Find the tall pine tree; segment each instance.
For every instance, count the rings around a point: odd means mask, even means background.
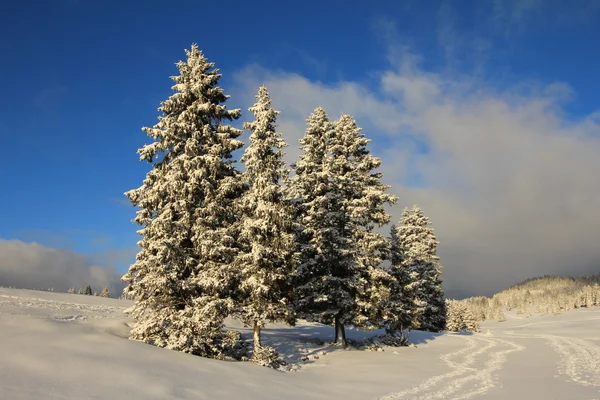
[[[371,140],[367,139],[350,115],[344,114],[334,123],[334,134],[330,145],[332,158],[329,169],[329,175],[334,176],[343,197],[342,208],[344,225],[341,226],[340,232],[349,246],[348,250],[352,257],[352,262],[357,280],[354,290],[354,313],[351,323],[357,327],[374,328],[380,325],[380,321],[371,317],[381,309],[382,302],[387,298],[388,290],[383,284],[390,276],[380,267],[389,254],[389,241],[374,229],[388,223],[391,217],[385,212],[385,206],[396,203],[397,198],[387,193],[389,187],[381,182],[383,175],[375,170],[381,166],[381,159],[370,154],[368,147]]]
[[[242,226],[240,236],[241,249],[235,264],[239,272],[240,284],[240,318],[254,329],[254,357],[257,362],[269,362],[261,359],[261,330],[267,321],[290,321],[293,317],[293,311],[289,301],[290,281],[295,265],[295,237],[293,229],[292,210],[289,202],[285,199],[282,184],[289,174],[281,151],[287,145],[276,130],[276,117],[280,113],[271,107],[271,101],[266,86],[258,88],[257,101],[249,110],[254,114],[254,121],[244,124],[245,129],[251,130],[250,143],[241,159],[247,168],[243,176],[247,188],[241,200]]]
[[[319,107],[307,118],[307,128],[304,136],[300,141],[302,153],[299,159],[292,167],[296,175],[291,180],[290,191],[296,211],[296,220],[299,226],[297,237],[299,245],[300,262],[297,268],[295,276],[294,305],[299,317],[312,321],[314,320],[327,323],[332,323],[332,316],[325,313],[326,310],[315,311],[316,300],[322,296],[321,289],[314,277],[326,275],[329,269],[327,264],[329,260],[324,253],[324,249],[323,216],[325,210],[321,205],[327,192],[328,178],[324,171],[324,160],[327,153],[327,145],[333,126],[323,108]]]
[[[441,278],[442,268],[439,262],[439,258],[436,253],[438,243],[434,231],[430,226],[431,222],[416,204],[411,210],[407,208],[403,212],[401,224],[398,230],[398,235],[402,265],[415,277],[412,283],[415,305],[415,314],[417,326],[424,330],[439,331],[444,329],[446,316],[446,306]]]
[[[381,174],[373,171],[380,166],[381,160],[371,155],[367,147],[370,141],[363,134],[351,116],[345,114],[333,124],[329,123],[323,110],[318,108],[309,119],[309,126],[302,144],[305,152],[296,167],[296,182],[302,202],[302,214],[303,238],[307,240],[299,275],[300,285],[297,290],[300,309],[311,317],[323,323],[335,325],[336,342],[346,343],[344,325],[371,326],[370,317],[381,301],[381,292],[375,283],[384,272],[378,267],[387,253],[388,241],[373,229],[388,222],[389,216],[384,209],[384,205],[396,202],[395,197],[384,192],[389,188],[381,183]]]
[[[222,357],[224,350],[223,319],[234,309],[235,272],[232,265],[237,252],[234,225],[235,217],[233,202],[239,197],[242,187],[238,173],[233,164],[231,153],[244,145],[236,138],[243,132],[225,123],[239,118],[240,110],[228,110],[224,104],[229,97],[217,85],[221,76],[194,43],[190,51],[186,50],[187,60],[178,62],[179,75],[173,76],[175,93],[162,103],[159,109],[162,113],[157,124],[142,129],[155,141],[138,149],[141,160],[149,162],[152,166],[141,187],[125,193],[133,205],[139,208],[135,220],[142,228],[137,232],[143,237],[138,243],[140,250],[122,281],[129,283],[126,292],[135,299],[135,304],[128,311],[138,322],[131,332],[131,338],[167,348],[209,357]]]
[[[409,337],[405,334],[406,330],[410,331],[415,325],[417,318],[417,303],[415,299],[417,295],[418,272],[410,269],[408,263],[403,262],[402,246],[399,235],[399,230],[396,225],[392,225],[390,233],[390,264],[388,271],[392,278],[387,283],[389,294],[382,307],[382,324],[385,328],[388,334],[399,335],[406,342]]]

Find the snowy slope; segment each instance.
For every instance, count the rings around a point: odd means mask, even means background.
[[[509,320],[503,323],[484,323],[481,334],[428,334],[417,332],[412,336],[418,348],[387,349],[383,352],[332,349],[316,342],[315,338],[330,339],[333,329],[317,325],[303,324],[294,328],[272,326],[265,330],[265,342],[278,347],[290,362],[298,362],[300,367],[295,371],[285,373],[247,363],[209,360],[158,348],[125,339],[129,328],[122,312],[131,302],[96,297],[0,288],[0,399],[303,399],[464,399],[475,398],[498,399],[600,399],[600,308],[574,311],[560,315]],[[371,333],[348,331],[351,338],[367,336]],[[308,354],[309,362],[299,361]]]

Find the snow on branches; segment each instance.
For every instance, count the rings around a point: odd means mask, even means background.
[[[141,187],[125,193],[133,205],[139,208],[135,220],[142,228],[137,232],[143,237],[138,243],[140,251],[122,280],[130,285],[125,290],[137,301],[130,311],[137,323],[130,335],[134,339],[177,350],[217,358],[223,357],[222,321],[235,305],[232,296],[236,275],[232,268],[233,261],[237,253],[234,225],[235,220],[234,201],[241,193],[242,187],[238,173],[233,164],[231,153],[244,145],[236,138],[243,132],[225,123],[240,118],[240,110],[228,110],[224,104],[228,97],[217,85],[221,76],[213,63],[209,62],[197,46],[193,45],[191,50],[186,50],[187,60],[178,62],[179,75],[172,77],[174,94],[162,103],[159,109],[162,113],[157,124],[142,129],[155,141],[139,149],[140,158],[153,165]]]

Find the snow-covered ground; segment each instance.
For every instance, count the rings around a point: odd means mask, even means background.
[[[158,348],[126,339],[130,327],[122,312],[131,302],[88,296],[0,288],[0,399],[241,399],[466,399],[475,398],[498,399],[600,399],[600,308],[578,310],[555,316],[512,318],[502,323],[485,322],[479,334],[431,334],[415,332],[412,337],[417,346],[374,352],[330,348],[315,339],[331,340],[332,328],[302,323],[295,328],[272,326],[265,330],[265,343],[276,346],[289,362],[299,365],[296,371],[282,372],[247,363],[209,360]],[[373,333],[349,331],[350,338],[365,337]]]

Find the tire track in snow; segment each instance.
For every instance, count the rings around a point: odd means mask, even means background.
[[[570,380],[576,383],[588,386],[600,387],[600,347],[583,339],[543,334],[521,334],[509,331],[509,335],[530,338],[540,338],[546,340],[550,345],[559,355],[561,359],[558,365],[559,372],[568,376]]]
[[[433,377],[413,388],[399,392],[388,394],[379,400],[396,400],[405,398],[410,395],[411,399],[429,400],[438,399],[446,399],[471,383],[474,384],[466,391],[457,395],[454,399],[468,399],[486,392],[496,386],[497,382],[494,373],[501,369],[506,360],[507,354],[524,349],[524,347],[515,343],[499,339],[477,338],[468,337],[469,345],[465,349],[440,356],[452,369],[451,372]],[[490,354],[482,369],[477,369],[469,366],[475,362],[476,357]],[[499,345],[509,346],[501,350],[490,352]],[[462,362],[455,360],[463,355],[468,354]],[[473,352],[476,347],[481,346],[482,342],[486,344]]]

